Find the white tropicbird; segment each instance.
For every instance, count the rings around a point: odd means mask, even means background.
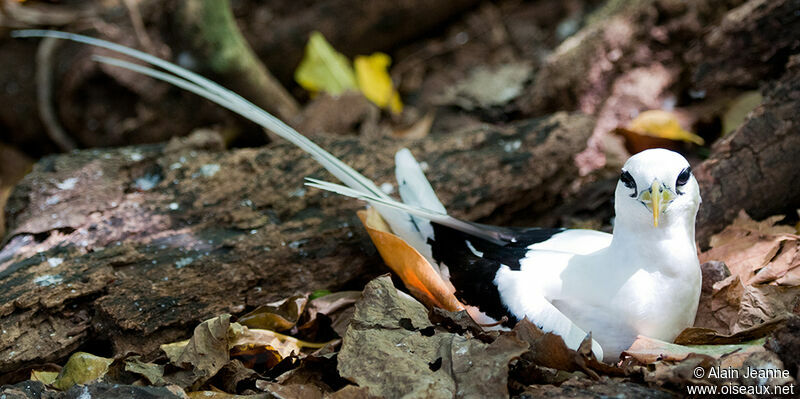
[[[191,91],[243,116],[293,143],[308,153],[347,186],[309,179],[307,185],[365,200],[377,209],[395,233],[440,267],[441,274],[452,282],[461,301],[475,306],[494,320],[508,319],[507,324],[526,317],[544,330],[559,334],[570,348],[577,349],[589,331],[594,339],[592,350],[598,358],[613,362],[640,334],[670,342],[685,328],[693,324],[699,300],[701,276],[694,238],[695,217],[701,201],[698,184],[687,161],[677,153],[662,149],[647,150],[633,156],[624,164],[615,193],[616,218],[613,235],[597,231],[535,228],[521,229],[482,225],[456,219],[448,215],[410,152],[404,149],[396,154],[396,175],[403,203],[392,199],[369,180],[278,119],[238,95],[203,77],[159,58],[117,44],[80,35],[56,31],[26,30],[11,33],[17,37],[56,37],[103,47],[138,59],[165,70],[161,71],[113,58],[95,56],[98,61],[141,73]]]

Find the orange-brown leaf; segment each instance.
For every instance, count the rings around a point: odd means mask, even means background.
[[[358,215],[365,227],[372,241],[378,250],[385,263],[401,278],[411,293],[429,306],[434,306],[453,311],[463,310],[464,306],[454,295],[454,291],[441,277],[431,264],[417,251],[399,237],[391,233],[387,225],[376,211],[371,208],[365,211],[359,211]]]

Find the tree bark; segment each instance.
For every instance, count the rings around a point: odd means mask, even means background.
[[[753,218],[760,219],[776,214],[793,214],[800,206],[800,157],[800,134],[797,130],[800,106],[800,56],[795,56],[790,59],[788,68],[783,77],[770,85],[765,91],[763,103],[752,112],[744,124],[728,136],[714,144],[710,158],[704,162],[696,172],[704,202],[699,211],[697,221],[697,239],[704,246],[712,235],[734,220],[740,209],[746,210]]]
[[[800,0],[751,0],[731,11],[687,53],[686,58],[691,66],[691,84],[697,90],[703,90],[707,96],[728,88],[757,88],[763,80],[778,78],[782,73],[790,55],[795,54],[800,50],[800,14]]]

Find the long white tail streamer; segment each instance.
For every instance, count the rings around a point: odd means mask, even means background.
[[[379,199],[383,201],[371,201],[396,233],[402,236],[410,230],[414,230],[413,223],[406,213],[400,213],[398,207],[384,205],[397,202],[386,194],[373,182],[359,173],[277,118],[237,94],[202,76],[172,63],[140,51],[107,41],[72,33],[48,30],[23,30],[11,32],[13,37],[51,37],[83,43],[103,48],[126,55],[163,69],[171,74],[115,58],[98,56],[94,60],[122,68],[131,70],[174,85],[203,97],[248,119],[296,145],[309,154],[331,173],[351,189],[368,194],[369,198]],[[508,242],[503,234],[496,231],[484,229],[479,225],[463,221],[435,212],[436,217],[435,222],[498,243]]]

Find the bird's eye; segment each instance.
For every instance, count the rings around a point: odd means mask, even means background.
[[[635,181],[632,176],[629,172],[623,170],[620,176],[620,180],[623,184],[626,187],[634,190],[634,191],[630,196],[634,198],[635,198],[638,193],[637,187]]]
[[[688,167],[681,171],[681,172],[678,176],[676,182],[676,187],[686,185],[691,175],[691,167]]]
[[[620,176],[620,180],[626,188],[636,188],[636,184],[633,178],[630,174],[630,173],[626,171],[622,171],[621,175]]]

